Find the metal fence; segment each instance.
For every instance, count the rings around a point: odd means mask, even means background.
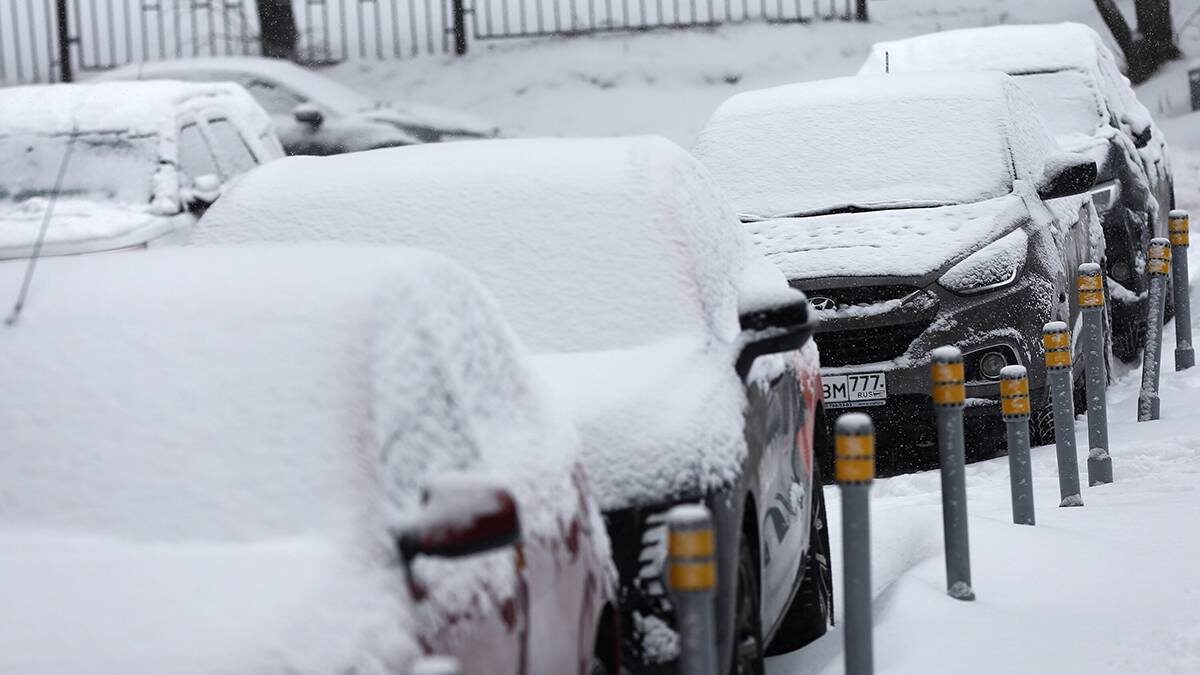
[[[466,32],[477,40],[705,26],[752,21],[785,22],[851,18],[854,0],[292,0],[299,36],[297,59],[308,64],[332,63],[348,59],[396,59],[455,50],[456,12],[460,12],[459,52],[465,49]],[[260,51],[256,0],[66,0],[70,60],[73,72],[106,69],[141,61],[210,56],[254,55]],[[0,85],[60,81],[55,0],[0,0]]]

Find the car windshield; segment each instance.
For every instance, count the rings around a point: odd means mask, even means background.
[[[128,204],[149,204],[153,195],[153,178],[158,166],[158,136],[118,133],[85,132],[72,139],[72,133],[59,134],[28,134],[0,135],[0,200],[20,202],[33,198],[47,198],[53,193],[68,148],[74,143],[59,194],[63,197]]]
[[[975,202],[1008,194],[1012,187],[1011,156],[994,101],[928,99],[906,100],[866,100],[834,105],[813,104],[800,109],[784,108],[752,116],[733,116],[710,126],[701,137],[696,150],[725,189],[737,213],[747,220],[865,209],[928,206]]]
[[[1085,74],[1072,70],[1020,75],[1015,79],[1022,88],[1036,103],[1050,131],[1057,136],[1072,134],[1092,134],[1103,121],[1101,102],[1094,86]]]

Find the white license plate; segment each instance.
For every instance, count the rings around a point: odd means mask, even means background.
[[[868,373],[822,376],[825,408],[836,408],[885,405],[887,396],[886,373]]]

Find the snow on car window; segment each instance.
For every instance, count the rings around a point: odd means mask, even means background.
[[[182,173],[193,180],[198,177],[208,175],[220,175],[215,158],[197,123],[192,123],[183,126],[180,131],[178,140],[179,148],[179,168]]]
[[[737,293],[734,286],[749,246],[734,217],[701,167],[681,149],[657,137],[621,139],[531,139],[438,144],[317,158],[292,157],[264,165],[245,176],[208,210],[194,234],[195,244],[325,240],[413,245],[438,251],[466,265],[496,297],[523,339],[538,351],[582,351],[631,347],[682,333],[705,333],[729,340],[736,334]]]
[[[228,119],[211,119],[207,125],[214,139],[225,178],[230,178],[246,172],[252,169],[258,164],[251,150],[238,130]]]
[[[1057,136],[1077,133],[1091,135],[1103,121],[1102,105],[1094,85],[1084,73],[1076,71],[1058,71],[1060,72],[1027,74],[1016,77],[1018,84],[1033,99],[1051,132]]]
[[[76,138],[61,190],[63,196],[129,204],[148,204],[152,198],[154,172],[158,169],[158,136],[92,132],[81,134]],[[70,133],[52,135],[32,134],[0,135],[0,199],[19,202],[32,198],[48,198],[52,192],[72,138]]]

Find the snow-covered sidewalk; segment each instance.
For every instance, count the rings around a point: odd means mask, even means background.
[[[967,470],[973,583],[978,600],[968,604],[946,596],[938,472],[927,472],[876,481],[872,491],[872,527],[877,673],[1084,673],[1092,675],[1103,673],[1200,673],[1200,443],[1200,366],[1184,373],[1174,373],[1174,329],[1169,325],[1165,335],[1161,421],[1140,424],[1135,421],[1140,368],[1124,373],[1107,394],[1115,483],[1084,490],[1084,508],[1059,508],[1056,461],[1053,445],[1032,450],[1037,527],[1012,525],[1007,457],[972,465]],[[829,674],[843,672],[841,627],[804,650],[772,660],[767,669],[770,675]],[[837,487],[827,488],[835,571],[840,571],[840,502]],[[1192,155],[1180,152],[1176,181],[1197,182]],[[1081,417],[1077,426],[1081,480],[1086,480],[1086,421]],[[1200,254],[1190,256],[1194,290],[1200,280]],[[1194,190],[1191,184],[1180,195],[1186,207]],[[1200,309],[1200,293],[1193,292],[1193,308]],[[1193,332],[1200,335],[1200,321],[1193,319]]]

